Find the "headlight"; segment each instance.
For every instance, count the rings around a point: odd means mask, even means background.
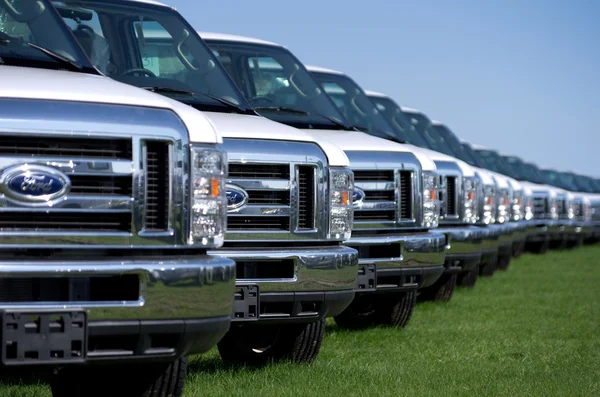
[[[200,245],[217,248],[223,245],[226,227],[227,205],[225,183],[225,179],[228,173],[226,153],[217,147],[199,146],[191,146],[191,209],[190,230],[188,244]]]
[[[567,218],[570,219],[574,219],[575,215],[574,200],[569,198],[566,199],[567,209]]]
[[[523,219],[523,212],[522,210],[524,205],[523,198],[523,192],[522,190],[520,191],[515,191],[514,194],[512,201],[512,205],[511,218],[512,221],[518,221],[522,219]]]
[[[510,221],[510,213],[511,197],[509,189],[500,189],[498,197],[497,214],[496,221],[501,224]]]
[[[477,179],[469,177],[463,179],[463,198],[464,204],[463,221],[464,223],[473,224],[477,222]]]
[[[343,240],[348,240],[351,236],[351,232],[353,224],[353,218],[354,212],[352,204],[352,200],[354,185],[354,174],[349,168],[330,168],[330,202],[328,239]]]
[[[494,224],[496,215],[495,196],[495,187],[492,185],[485,185],[483,190],[483,194],[482,201],[483,199],[481,215],[480,219],[482,223],[487,224]]]
[[[549,198],[549,213],[548,215],[550,219],[558,219],[558,215],[556,199],[554,198]]]
[[[534,218],[533,207],[534,206],[533,201],[533,196],[531,195],[525,195],[524,201],[523,212],[524,219],[529,220],[533,219]]]
[[[438,179],[436,172],[425,171],[422,173],[423,183],[423,227],[428,228],[434,228],[438,226],[439,220],[439,210],[438,189],[439,187],[437,183]]]

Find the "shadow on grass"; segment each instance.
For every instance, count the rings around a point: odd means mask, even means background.
[[[278,365],[289,362],[284,360],[280,361],[271,361],[264,364],[225,364],[220,357],[205,357],[200,356],[195,358],[188,363],[188,371],[191,373],[203,373],[207,374],[216,373],[236,373],[241,371],[246,372],[257,372],[265,369],[273,365]]]
[[[14,386],[44,386],[49,384],[52,374],[52,370],[49,368],[36,368],[34,369],[30,367],[3,367],[0,373],[0,388]]]

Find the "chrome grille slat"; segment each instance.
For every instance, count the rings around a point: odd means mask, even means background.
[[[15,155],[46,156],[76,158],[85,157],[97,158],[132,159],[132,151],[131,140],[123,138],[119,139],[95,138],[79,138],[73,137],[68,139],[57,137],[47,137],[41,138],[33,135],[9,136],[4,135],[0,139],[0,155]]]
[[[546,217],[549,213],[550,212],[548,198],[544,197],[536,196],[533,199],[533,213],[535,218],[542,218]]]
[[[288,180],[290,177],[290,170],[288,164],[239,164],[233,163],[229,165],[229,178],[233,179],[237,178],[250,179],[284,179]]]

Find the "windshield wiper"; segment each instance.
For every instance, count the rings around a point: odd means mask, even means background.
[[[229,101],[219,97],[209,94],[201,92],[196,92],[187,90],[164,86],[155,86],[153,87],[140,87],[149,91],[157,93],[172,94],[176,94],[190,96],[194,96],[199,95],[207,97],[227,106],[228,107],[233,109],[240,113],[244,114],[248,113],[246,110],[235,104]]]
[[[168,93],[186,95],[191,95],[189,96],[195,95],[195,93],[191,91],[173,88],[169,87],[161,86],[154,86],[150,87],[139,87],[149,91],[157,93]]]
[[[22,42],[30,47],[42,52],[49,57],[68,67],[77,71],[81,71],[83,68],[83,66],[61,55],[50,50],[32,43],[25,41]]]
[[[254,107],[254,109],[258,111],[263,110],[281,112],[293,113],[296,114],[307,115],[311,114],[307,111],[291,107],[279,106],[262,106],[260,107]]]

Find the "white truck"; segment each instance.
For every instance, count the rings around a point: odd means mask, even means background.
[[[325,141],[318,141],[301,130],[271,121],[256,114],[218,60],[186,20],[172,8],[156,2],[126,0],[113,2],[84,0],[55,2],[56,8],[96,67],[113,79],[176,99],[190,108],[201,110],[211,124],[223,137],[223,144],[228,156],[227,201],[227,230],[223,248],[210,252],[236,261],[236,296],[231,329],[218,344],[220,355],[226,363],[263,364],[271,360],[290,359],[297,362],[312,362],[317,356],[324,336],[325,318],[340,314],[353,300],[357,282],[358,254],[356,250],[342,244],[351,235],[353,215],[351,198],[353,193],[353,176],[347,156],[336,146]]]
[[[211,350],[229,329],[234,297],[235,265],[232,260],[206,252],[223,245],[226,217],[225,179],[227,170],[221,137],[204,114],[173,100],[102,77],[87,59],[48,0],[11,2],[2,0],[0,4],[0,239],[2,366],[55,367],[51,383],[53,396],[160,395],[180,395],[187,369],[186,355]]]
[[[353,197],[355,212],[352,238],[344,243],[359,250],[359,281],[355,300],[347,310],[335,318],[338,325],[352,328],[380,324],[404,327],[410,319],[418,290],[434,285],[443,272],[445,237],[435,231],[438,219],[437,176],[434,163],[426,156],[412,151],[408,146],[390,142],[361,132],[346,119],[329,96],[298,59],[283,45],[253,38],[206,32],[200,32],[201,37],[210,47],[257,111],[274,120],[297,128],[321,141],[337,145],[345,151],[355,175],[355,187]],[[366,123],[380,121],[368,119]]]

